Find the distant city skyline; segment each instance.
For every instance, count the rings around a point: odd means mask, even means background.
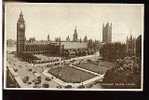
[[[72,4],[68,3],[68,4],[61,3],[55,4],[44,4],[38,3],[40,4],[14,3],[5,3],[5,31],[7,39],[11,39],[16,40],[16,25],[20,12],[22,11],[23,13],[26,25],[26,39],[28,40],[29,38],[34,37],[38,40],[47,40],[47,38],[48,34],[53,41],[56,37],[61,37],[62,40],[66,40],[66,38],[69,34],[69,36],[72,41],[72,37],[74,32],[75,27],[77,27],[78,37],[82,39],[87,35],[88,39],[98,40],[102,41],[102,28],[103,24],[110,23],[112,23],[112,40],[113,42],[118,41],[122,42],[126,41],[126,37],[131,35],[135,37],[136,37],[141,34],[144,34],[144,5],[142,4],[109,4],[87,4],[89,3],[81,4],[75,4],[77,3]]]

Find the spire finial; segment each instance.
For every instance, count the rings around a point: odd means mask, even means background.
[[[77,30],[77,24],[75,27],[75,30]]]
[[[21,9],[20,13],[20,17],[23,17],[23,13]]]
[[[77,34],[77,26],[75,26],[74,33]]]
[[[103,22],[103,29],[105,25],[104,24]]]

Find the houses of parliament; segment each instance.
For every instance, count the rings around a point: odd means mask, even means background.
[[[25,22],[22,11],[19,15],[19,17],[17,23],[17,44],[16,46],[17,50],[17,54],[18,56],[22,54],[44,54],[60,56],[60,55],[67,56],[65,55],[69,56],[73,55],[74,56],[78,55],[83,56],[91,54],[93,54],[95,50],[91,49],[88,48],[93,47],[88,45],[89,44],[89,40],[87,40],[87,36],[85,36],[85,41],[81,42],[81,39],[78,39],[78,35],[77,28],[74,29],[73,39],[71,42],[69,36],[66,38],[66,41],[61,41],[60,37],[59,39],[58,37],[57,41],[50,41],[49,36],[48,34],[47,40],[40,41],[36,41],[36,39],[34,38],[30,38],[30,40],[26,40],[25,31],[26,27]],[[112,38],[112,24],[107,23],[106,26],[103,26],[103,41],[104,43],[108,43],[111,42]],[[97,47],[99,44],[100,43],[97,43]]]
[[[25,20],[23,16],[23,13],[21,12],[18,19],[17,24],[17,44],[16,46],[17,50],[17,54],[18,56],[22,54],[49,54],[60,55],[60,54],[64,55],[66,53],[70,52],[72,54],[75,52],[79,51],[84,52],[86,52],[87,48],[87,42],[79,42],[77,31],[77,29],[74,30],[73,39],[73,41],[60,41],[62,40],[56,41],[51,41],[49,40],[49,36],[48,34],[48,39],[46,40],[41,41],[37,41],[34,39],[26,40],[25,31]]]

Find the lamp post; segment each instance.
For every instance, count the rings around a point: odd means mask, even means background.
[[[60,61],[60,67],[61,65],[61,40],[59,38],[59,51],[60,49],[59,53]]]
[[[61,67],[61,40],[59,38],[59,58],[60,56],[59,63],[60,61],[59,66],[60,67]],[[59,74],[58,74],[60,77],[60,69],[58,71]]]

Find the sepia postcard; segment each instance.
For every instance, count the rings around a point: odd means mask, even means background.
[[[3,68],[4,84],[4,89],[27,90],[55,90],[100,91],[143,91],[143,51],[144,17],[144,4],[117,4],[87,3],[35,3],[13,2],[4,2],[4,16],[3,20],[4,24],[4,64]]]

